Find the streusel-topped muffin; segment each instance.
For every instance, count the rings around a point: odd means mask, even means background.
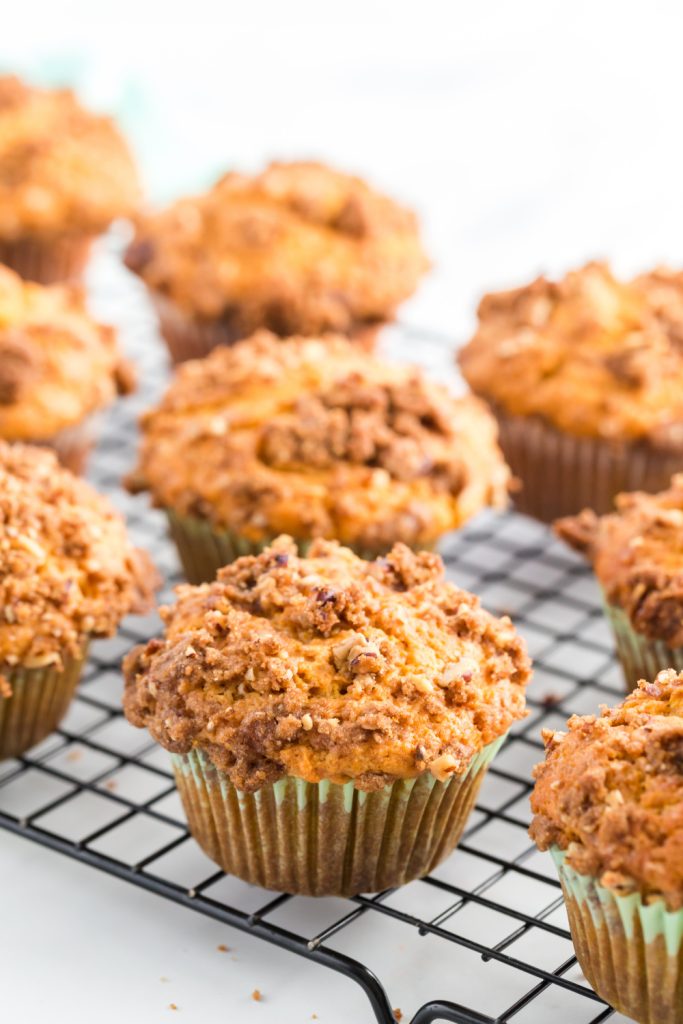
[[[600,517],[590,510],[584,510],[580,515],[559,520],[555,525],[557,534],[590,560],[605,596],[607,609],[614,628],[618,652],[629,688],[633,688],[642,677],[654,677],[661,669],[673,667],[683,671],[683,473],[673,477],[669,489],[653,495],[640,492],[618,495],[615,512]]]
[[[82,470],[91,442],[90,417],[120,394],[130,392],[134,381],[131,367],[120,354],[113,329],[95,322],[86,309],[83,292],[75,286],[58,285],[47,287],[24,281],[13,271],[0,265],[0,438],[48,445],[56,450],[64,464],[74,471]]]
[[[45,283],[72,278],[80,272],[86,260],[91,239],[105,230],[116,217],[130,215],[139,199],[138,181],[130,151],[112,120],[85,110],[70,90],[48,90],[27,85],[14,76],[0,77],[0,261],[13,266],[22,276]]]
[[[208,358],[183,364],[161,403],[143,418],[140,460],[131,484],[151,490],[155,503],[168,510],[188,576],[194,582],[213,577],[216,569],[237,554],[257,549],[282,532],[290,533],[303,546],[315,537],[335,538],[368,555],[386,551],[398,540],[417,548],[434,545],[445,532],[458,527],[483,507],[505,505],[509,475],[497,445],[495,421],[475,397],[458,398],[413,367],[392,364],[366,354],[344,338],[280,340],[264,331],[248,340],[215,350]]]
[[[149,603],[156,577],[146,556],[130,545],[122,517],[88,485],[59,466],[52,451],[0,441],[0,758],[17,755],[53,730],[63,715],[75,689],[90,638],[113,635],[121,618],[131,611],[144,609]]]
[[[440,558],[396,545],[387,556],[368,563],[334,542],[316,541],[303,559],[290,538],[281,538],[258,556],[242,558],[220,571],[214,583],[179,588],[177,604],[162,610],[166,636],[135,650],[126,661],[125,711],[132,724],[145,727],[173,754],[179,786],[196,838],[227,869],[262,884],[314,892],[375,890],[424,872],[454,846],[482,778],[482,771],[513,721],[524,716],[530,660],[509,619],[496,619],[481,608],[477,599],[446,580]],[[249,865],[235,833],[249,834],[254,826],[263,855],[262,864]],[[392,821],[395,848],[377,858],[386,822]],[[317,856],[310,860],[310,829],[324,828]],[[284,864],[277,834],[292,836]],[[363,809],[355,840],[352,823],[355,805]],[[348,878],[349,858],[358,858]]]
[[[485,296],[480,303],[478,332],[460,354],[460,367],[474,391],[491,402],[501,425],[501,444],[511,466],[525,486],[519,497],[520,508],[547,520],[590,506],[599,512],[609,511],[615,494],[624,490],[657,490],[666,486],[672,473],[683,466],[683,274],[661,268],[628,281],[617,280],[605,264],[592,263],[556,282],[541,277],[527,287]]]
[[[205,195],[181,199],[168,209],[142,219],[126,258],[127,265],[144,279],[161,315],[161,327],[175,361],[205,355],[215,344],[229,344],[264,327],[281,336],[338,332],[367,339],[380,323],[393,319],[397,306],[412,294],[427,265],[414,215],[361,180],[314,162],[274,163],[255,176],[228,172]]]

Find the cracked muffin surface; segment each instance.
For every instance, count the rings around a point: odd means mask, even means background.
[[[208,520],[216,529],[230,529],[255,542],[286,532],[300,539],[322,536],[370,549],[385,548],[400,540],[415,546],[433,544],[444,532],[457,527],[486,505],[501,506],[506,502],[509,473],[497,446],[495,422],[483,405],[474,397],[458,398],[414,368],[391,364],[365,354],[344,338],[280,340],[264,331],[252,338],[183,365],[160,404],[143,417],[139,467],[129,481],[133,488],[149,488],[156,503],[179,514]]]
[[[484,296],[479,306],[477,332],[459,355],[460,366],[471,388],[510,415],[539,417],[568,434],[625,442],[641,442],[661,451],[683,452],[683,273],[660,268],[627,281],[617,280],[605,264],[591,263],[555,282],[542,277],[525,287]]]
[[[0,265],[0,437],[10,440],[43,440],[81,421],[89,414],[110,403],[118,393],[128,393],[135,383],[132,368],[122,357],[117,346],[115,330],[94,321],[86,310],[83,292],[76,286],[63,285],[45,286],[23,281],[17,274]]]
[[[255,176],[228,172],[204,195],[179,200],[166,210],[140,218],[136,236],[125,257],[128,267],[141,276],[153,292],[172,300],[181,311],[201,320],[218,321],[238,338],[264,327],[281,336],[332,331],[344,333],[392,318],[399,303],[411,295],[427,266],[414,214],[372,189],[360,179],[311,162],[274,163]]]
[[[438,556],[397,545],[387,556],[368,563],[334,542],[315,541],[307,558],[299,557],[291,538],[281,537],[261,554],[242,558],[219,571],[217,581],[196,587],[180,586],[174,606],[162,609],[166,635],[132,651],[125,661],[125,714],[134,725],[146,728],[163,747],[179,754],[199,747],[240,789],[255,790],[288,774],[309,781],[353,782],[360,789],[377,789],[398,778],[412,778],[427,771],[440,781],[465,771],[474,755],[525,715],[525,689],[531,669],[525,647],[508,618],[497,619],[481,608],[477,598],[444,580],[443,564]]]
[[[535,816],[529,833],[542,851],[556,846],[567,852],[567,863],[579,873],[597,878],[605,886],[621,894],[638,893],[643,898],[663,898],[671,911],[683,907],[683,676],[670,669],[660,672],[652,682],[642,681],[620,706],[602,709],[599,716],[571,717],[566,733],[545,730],[546,760],[535,768],[536,781],[531,803]]]
[[[0,239],[7,241],[29,236],[45,238],[77,232],[96,234],[102,231],[117,217],[130,215],[138,202],[139,190],[136,170],[127,145],[113,121],[85,110],[70,89],[48,90],[30,86],[13,76],[0,77]]]

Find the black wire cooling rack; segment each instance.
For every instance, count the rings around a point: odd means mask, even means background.
[[[377,1022],[388,1024],[399,1019],[419,1024],[442,1020],[466,1024],[545,1024],[551,1018],[563,1024],[595,1024],[615,1015],[588,987],[575,961],[556,874],[548,856],[539,854],[528,839],[530,771],[542,754],[540,729],[562,726],[570,712],[587,713],[620,697],[621,683],[592,577],[582,564],[540,525],[513,514],[483,514],[469,527],[447,538],[441,549],[451,577],[475,592],[494,613],[509,612],[526,639],[537,667],[529,695],[530,715],[513,732],[492,766],[459,849],[430,876],[398,890],[344,900],[312,900],[259,890],[217,872],[196,846],[187,831],[165,752],[122,718],[120,658],[133,645],[158,630],[157,617],[127,619],[116,638],[95,643],[79,694],[60,730],[22,758],[0,764],[0,826],[349,977],[364,989]],[[181,576],[160,515],[148,509],[146,498],[125,495],[119,482],[134,460],[136,417],[164,385],[165,356],[140,288],[105,254],[96,262],[91,283],[97,312],[122,325],[124,342],[141,367],[142,388],[103,420],[101,442],[91,465],[91,479],[126,513],[134,540],[149,550],[168,581],[162,600]],[[397,997],[372,967],[374,951],[399,937],[406,946],[414,1005],[397,1012]],[[447,340],[405,328],[394,331],[391,353],[453,372]]]

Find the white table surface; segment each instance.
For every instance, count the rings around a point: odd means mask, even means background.
[[[624,271],[661,261],[683,263],[680,106],[683,72],[679,54],[683,14],[677,3],[547,3],[536,0],[406,4],[351,1],[343,5],[260,0],[245,14],[223,4],[141,5],[123,0],[95,23],[92,6],[81,0],[53,6],[31,0],[13,12],[13,31],[0,39],[0,65],[49,73],[68,64],[92,99],[122,104],[139,150],[153,198],[197,186],[225,163],[254,167],[271,155],[314,154],[367,174],[420,209],[436,268],[404,318],[466,337],[477,295],[487,288],[522,281],[544,268],[555,272],[592,256],[608,256]],[[0,831],[0,875],[3,885],[0,943],[0,1020],[25,1024],[101,1024],[214,1021],[294,1024],[317,1015],[322,1024],[369,1024],[372,1018],[362,991],[341,977]],[[410,965],[392,948],[389,969],[399,986]],[[454,968],[447,949],[431,968],[447,977]],[[264,993],[261,1003],[250,999],[255,987]],[[36,18],[45,29],[36,39]]]

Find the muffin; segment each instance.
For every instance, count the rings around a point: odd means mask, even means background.
[[[121,618],[129,612],[147,610],[156,575],[146,557],[128,543],[124,522],[104,498],[58,464],[54,454],[43,449],[0,442],[0,759],[18,756],[45,737],[58,725],[72,699],[91,638],[113,635]]]
[[[116,217],[131,215],[139,199],[138,179],[129,149],[112,120],[85,110],[70,90],[48,90],[31,87],[13,76],[0,77],[0,262],[13,267],[22,277],[45,284],[74,279],[82,273],[93,238],[104,231]]]
[[[280,340],[266,331],[182,366],[159,406],[144,416],[139,467],[128,480],[131,490],[150,489],[155,504],[166,510],[188,580],[194,583],[212,579],[217,569],[239,555],[255,553],[281,533],[292,534],[303,552],[314,537],[336,539],[369,557],[388,551],[399,540],[415,548],[432,547],[443,533],[457,527],[486,505],[504,506],[509,474],[496,443],[496,424],[483,405],[472,397],[458,399],[413,368],[386,363],[363,352],[345,338]]]
[[[683,676],[671,669],[660,672],[653,682],[640,681],[636,690],[614,709],[602,708],[600,716],[572,717],[568,733],[545,732],[546,760],[535,771],[536,783],[531,802],[535,816],[529,832],[541,850],[550,850],[557,866],[567,906],[572,936],[581,968],[596,992],[619,1011],[642,1024],[680,1024],[683,978]]]
[[[600,517],[590,510],[584,510],[580,515],[559,520],[554,527],[558,535],[590,560],[603,591],[607,613],[614,630],[617,651],[628,688],[633,689],[641,678],[652,678],[661,670],[672,667],[683,672],[683,473],[672,478],[670,488],[655,495],[640,492],[618,495],[616,512]]]
[[[143,278],[159,314],[161,330],[175,362],[204,355],[217,344],[230,344],[264,327],[280,336],[339,332],[371,345],[380,325],[394,317],[397,306],[412,294],[427,265],[414,214],[369,187],[364,181],[316,163],[273,163],[257,176],[228,172],[205,195],[181,199],[168,209],[139,220],[138,230],[125,259],[128,267]]]
[[[508,619],[497,619],[479,607],[478,599],[445,581],[440,558],[396,545],[387,556],[368,563],[335,542],[316,541],[303,559],[290,538],[280,537],[258,556],[245,556],[220,571],[213,584],[178,587],[176,605],[162,609],[166,635],[134,650],[126,659],[124,709],[131,724],[145,728],[170,752],[179,790],[193,835],[207,854],[227,872],[267,888],[312,895],[347,895],[399,885],[428,872],[454,849],[488,766],[513,721],[525,716],[525,688],[531,671],[525,648]]]
[[[82,471],[93,440],[93,415],[120,394],[130,391],[134,382],[132,369],[119,354],[113,329],[94,322],[86,310],[83,295],[78,287],[61,285],[47,287],[24,281],[12,271],[0,265],[0,438],[46,445],[54,449],[64,465],[76,473]]]
[[[599,513],[608,512],[617,493],[630,490],[656,491],[666,487],[672,474],[683,467],[683,274],[660,269],[623,283],[615,279],[605,264],[591,263],[556,283],[540,278],[525,288],[485,296],[480,304],[478,332],[460,354],[460,366],[473,391],[491,402],[499,422],[501,445],[513,472],[524,483],[516,503],[520,510],[547,522],[590,506]]]

